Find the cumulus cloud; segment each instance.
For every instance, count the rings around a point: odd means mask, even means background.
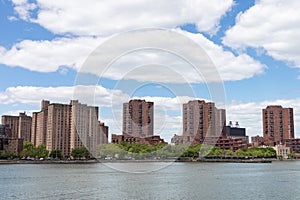
[[[37,41],[27,40],[22,41],[16,44],[8,50],[3,47],[0,47],[0,63],[10,66],[19,66],[33,71],[44,72],[52,72],[57,70],[60,66],[64,66],[78,70],[81,66],[85,60],[88,55],[100,44],[100,39],[93,38],[89,37],[84,37],[80,38],[58,38],[50,41],[46,40]]]
[[[206,38],[201,34],[195,34],[184,31],[179,30],[179,32],[186,35],[190,38],[194,40],[198,45],[202,47],[211,59],[216,66],[220,74],[221,78],[225,81],[229,81],[240,80],[253,77],[255,75],[262,74],[266,66],[255,60],[249,56],[247,54],[243,53],[239,55],[234,55],[232,52],[224,50],[222,46],[216,44]]]
[[[50,0],[37,0],[33,1],[25,0],[12,0],[15,6],[14,10],[19,17],[24,20],[36,23],[55,33],[61,34],[70,33],[76,35],[109,35],[113,33],[125,31],[139,28],[150,27],[154,27],[173,28],[179,25],[183,25],[188,23],[192,23],[196,24],[198,30],[210,33],[214,33],[218,30],[219,20],[233,6],[233,0],[212,0],[208,3],[204,0],[176,0],[172,1],[148,0],[142,0],[138,1],[126,0],[115,1],[105,0],[100,1],[96,0],[88,0],[83,2],[80,0],[71,0],[54,2]]]
[[[240,49],[242,50],[248,47],[256,48],[258,50],[262,49],[269,55],[275,59],[286,61],[291,66],[300,68],[300,40],[299,42],[300,29],[299,25],[300,21],[299,8],[300,10],[300,2],[297,0],[291,0],[287,1],[283,0],[262,0],[256,1],[255,5],[243,13],[239,14],[236,19],[236,25],[229,29],[226,33],[223,39],[223,43],[235,49]]]
[[[14,45],[10,50],[0,46],[0,63],[10,66],[19,66],[30,70],[42,72],[52,72],[57,70],[62,66],[74,69],[80,71],[83,64],[93,50],[109,38],[81,37],[77,38],[59,38],[52,40],[37,41],[25,40]],[[201,67],[205,74],[198,74],[193,67],[179,56],[163,50],[148,50],[142,49],[140,50],[126,54],[117,59],[103,75],[104,77],[116,80],[123,79],[131,79],[139,81],[171,82],[180,83],[192,82],[195,83],[204,82],[203,76],[208,81],[214,80],[216,76],[217,71],[207,72],[206,67]],[[181,51],[188,52],[188,55],[196,59],[203,55],[203,60],[210,58],[215,65],[223,81],[241,80],[262,73],[265,66],[254,60],[246,54],[242,54],[237,56],[210,41],[201,34],[194,34],[178,29],[174,29],[173,31],[193,40],[204,50],[201,56],[198,52],[192,52],[177,40],[176,45],[167,41],[157,39],[159,44],[169,50],[178,45]],[[106,58],[115,49],[105,49],[101,55],[97,56],[93,70],[87,72],[97,73],[102,58]],[[134,44],[135,37],[131,37],[132,43]],[[127,39],[126,43],[131,43]],[[206,58],[206,52],[209,57]]]
[[[16,104],[20,104],[39,105],[42,99],[46,99],[54,102],[63,103],[68,103],[72,99],[77,99],[83,103],[86,103],[90,105],[102,106],[103,107],[108,107],[112,106],[112,97],[117,98],[121,101],[129,100],[129,96],[121,91],[117,90],[113,90],[107,89],[101,86],[76,86],[44,87],[21,86],[16,87],[9,87],[4,91],[0,93],[0,104],[9,104],[13,105]]]

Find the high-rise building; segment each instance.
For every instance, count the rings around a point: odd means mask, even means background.
[[[147,102],[144,100],[134,99],[136,100],[130,100],[129,103],[124,103],[123,106],[123,134],[126,134],[137,137],[146,137],[153,136],[154,123],[153,112],[153,107],[154,103],[152,102]]]
[[[283,108],[283,107],[279,105],[275,105],[273,106],[268,106],[264,109],[262,110],[263,124],[263,136],[269,145],[274,146],[274,145],[282,143],[284,139],[290,139],[294,138],[294,123],[293,112],[293,108]]]
[[[71,136],[70,134],[71,139],[70,148],[72,149],[76,147],[82,146],[86,144],[89,150],[92,155],[96,155],[98,146],[100,144],[104,144],[108,143],[108,127],[104,125],[104,123],[98,121],[98,117],[99,109],[98,107],[90,106],[83,104],[79,103],[78,100],[72,100],[70,104],[72,113],[71,122]]]
[[[71,107],[70,105],[62,104],[49,104],[48,109],[47,125],[46,142],[46,148],[50,151],[59,149],[60,150],[61,150],[62,155],[65,156],[70,154],[70,144],[71,116]]]
[[[10,128],[8,124],[0,124],[0,153],[5,152],[3,153],[14,154],[18,154],[22,151],[23,147],[23,140],[22,138],[12,137],[11,129]]]
[[[19,117],[17,116],[3,115],[2,118],[2,124],[7,125],[8,125],[11,130],[11,137],[16,138],[18,138],[19,128]]]
[[[31,128],[32,118],[31,116],[27,116],[25,112],[23,113],[19,113],[19,116],[14,116],[6,115],[2,116],[2,124],[8,124],[11,130],[12,138],[21,138],[25,141],[31,141]]]
[[[80,103],[76,100],[71,100],[70,104],[62,104],[52,103],[42,100],[42,108],[40,112],[33,113],[32,134],[32,141],[35,146],[42,144],[46,144],[46,148],[50,151],[58,149],[62,151],[62,155],[65,156],[70,155],[73,148],[84,146],[89,150],[92,155],[96,156],[98,145],[108,143],[108,127],[104,125],[104,123],[98,121],[98,107],[89,106]]]
[[[32,117],[32,132],[31,141],[35,146],[39,146],[41,144],[46,144],[47,138],[47,123],[48,111],[48,107],[50,103],[50,101],[42,100],[41,105],[41,111],[37,112],[33,112]]]
[[[226,113],[224,109],[217,109],[214,103],[210,102],[206,102],[202,100],[194,100],[187,103],[183,104],[183,135],[181,136],[175,135],[172,140],[173,143],[203,143],[206,137],[219,137],[224,135],[226,130],[225,131],[226,117]]]

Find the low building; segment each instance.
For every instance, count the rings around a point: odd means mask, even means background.
[[[228,138],[237,139],[241,139],[245,140],[245,142],[249,143],[249,138],[246,134],[246,128],[240,128],[238,122],[236,122],[236,126],[234,127],[230,125],[228,126],[226,126],[226,135]]]
[[[223,150],[230,150],[235,151],[239,149],[243,149],[248,147],[249,143],[248,141],[248,137],[247,136],[245,137],[206,137],[202,143],[201,144],[216,146]],[[183,136],[174,135],[171,140],[171,143],[177,145],[181,144],[185,144],[184,141]]]
[[[287,159],[289,157],[290,151],[290,147],[285,146],[287,145],[278,144],[280,145],[276,145],[273,147],[276,152],[277,157],[282,157],[283,159]]]
[[[243,138],[239,138],[223,137],[216,138],[212,137],[207,137],[204,142],[203,144],[215,146],[219,147],[222,150],[230,150],[235,151],[239,149],[244,149],[248,147],[248,141]]]
[[[147,137],[136,137],[126,134],[123,133],[123,135],[120,135],[112,134],[111,142],[114,143],[119,144],[123,142],[130,143],[140,143],[152,145],[161,144],[167,144],[160,136],[156,135],[151,136]]]
[[[251,143],[252,147],[254,147],[265,146],[266,144],[264,137],[258,135],[256,136],[251,137]]]
[[[284,140],[284,144],[288,147],[290,147],[291,152],[296,153],[300,153],[300,138],[297,138],[293,139],[286,139]]]
[[[171,143],[177,145],[186,143],[183,141],[185,141],[184,138],[184,136],[175,134],[174,135],[171,139]]]

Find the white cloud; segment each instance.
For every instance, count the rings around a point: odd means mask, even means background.
[[[246,54],[241,54],[237,56],[230,52],[225,50],[220,46],[214,43],[206,38],[201,34],[194,34],[184,31],[180,31],[181,33],[186,35],[190,38],[194,40],[197,44],[203,48],[216,66],[218,70],[223,81],[229,81],[240,80],[253,77],[255,75],[262,74],[265,68],[265,66],[259,62],[255,60]]]
[[[96,0],[86,0],[88,1],[74,0],[59,1],[43,0],[30,1],[22,0],[13,0],[15,7],[14,9],[21,19],[36,23],[55,33],[63,34],[68,33],[79,35],[109,35],[113,33],[125,31],[139,28],[150,27],[173,28],[179,25],[183,25],[189,23],[195,23],[199,31],[204,31],[210,33],[214,33],[218,28],[220,18],[225,15],[226,11],[230,10],[233,4],[233,0],[212,0],[208,3],[204,0],[176,0],[172,1],[148,0],[133,1],[131,0],[122,0],[116,1],[104,0],[100,1]],[[36,18],[31,14],[36,13]]]
[[[300,26],[299,28],[300,18],[299,12],[300,6],[300,1],[296,0],[291,0],[287,1],[283,0],[262,0],[256,1],[255,5],[245,12],[238,15],[236,19],[236,25],[227,31],[225,36],[223,39],[223,43],[235,49],[244,49],[247,47],[252,47],[258,49],[263,48],[267,54],[278,60],[284,60],[291,66],[300,68],[300,43],[299,39],[300,33]]]
[[[28,2],[27,0],[12,0],[12,3],[15,5],[14,10],[19,16],[21,19],[26,20],[30,20],[30,15],[33,10],[37,8],[36,4]]]
[[[85,60],[88,55],[100,44],[100,39],[90,38],[58,38],[51,41],[44,40],[40,41],[25,40],[15,44],[12,48],[8,50],[3,47],[0,47],[0,63],[10,66],[19,66],[33,71],[44,72],[52,72],[57,70],[61,66],[66,66],[70,68],[79,69]]]
[[[0,93],[0,104],[6,104],[17,105],[15,104],[33,105],[37,106],[40,105],[40,100],[45,99],[52,101],[50,102],[68,103],[72,99],[77,99],[83,103],[86,103],[90,105],[94,105],[104,107],[108,107],[112,106],[112,98],[118,98],[121,102],[129,100],[129,96],[118,90],[112,90],[104,88],[101,86],[76,86],[44,87],[22,86],[17,87],[9,87],[4,91]]]
[[[25,40],[18,43],[8,50],[0,46],[0,63],[10,66],[19,66],[30,70],[42,72],[52,72],[57,70],[63,66],[79,70],[92,51],[106,40],[103,38],[83,37],[81,38],[58,38],[51,41],[35,41]],[[193,67],[177,55],[168,52],[156,50],[140,50],[120,57],[109,69],[103,76],[109,78],[117,80],[123,79],[127,80],[132,79],[139,81],[174,82],[179,83],[193,82],[196,83],[203,82],[203,75],[205,76],[206,80],[214,80],[216,74],[214,72],[208,77],[203,66],[204,74],[199,74]],[[261,74],[265,66],[245,54],[237,56],[210,41],[201,34],[195,34],[177,29],[173,30],[193,40],[204,49],[215,65],[223,81],[236,80],[240,80],[251,77],[257,74]],[[106,57],[107,55],[101,54],[97,59],[94,69],[95,73],[99,72],[97,67],[101,60],[101,57]],[[166,41],[159,41],[160,46],[165,44],[167,50],[172,49],[171,44]],[[189,52],[192,57],[199,58],[198,52]],[[190,51],[182,47],[182,51]],[[103,52],[109,54],[110,50]],[[133,43],[136,38],[131,38]],[[185,45],[179,43],[176,45]]]

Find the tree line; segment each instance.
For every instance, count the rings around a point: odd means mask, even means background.
[[[89,150],[85,147],[77,147],[73,149],[72,150],[70,154],[71,155],[62,155],[62,154],[61,150],[57,149],[55,149],[49,152],[46,148],[46,145],[44,144],[39,145],[36,147],[30,142],[25,141],[23,144],[23,149],[20,154],[13,154],[8,151],[5,151],[0,154],[0,158],[4,159],[11,158],[35,159],[42,159],[40,158],[47,159],[47,158],[56,159],[69,158],[70,156],[74,159],[85,159],[90,158]]]
[[[242,157],[265,158],[276,158],[276,151],[272,147],[260,148],[247,148],[242,150],[240,149],[236,151],[228,150],[223,150],[218,147],[201,144],[193,145],[179,145],[159,144],[151,146],[152,145],[137,143],[127,143],[123,142],[120,144],[107,144],[99,145],[99,155],[98,155],[100,159],[157,159],[180,158],[189,158],[208,157]]]

